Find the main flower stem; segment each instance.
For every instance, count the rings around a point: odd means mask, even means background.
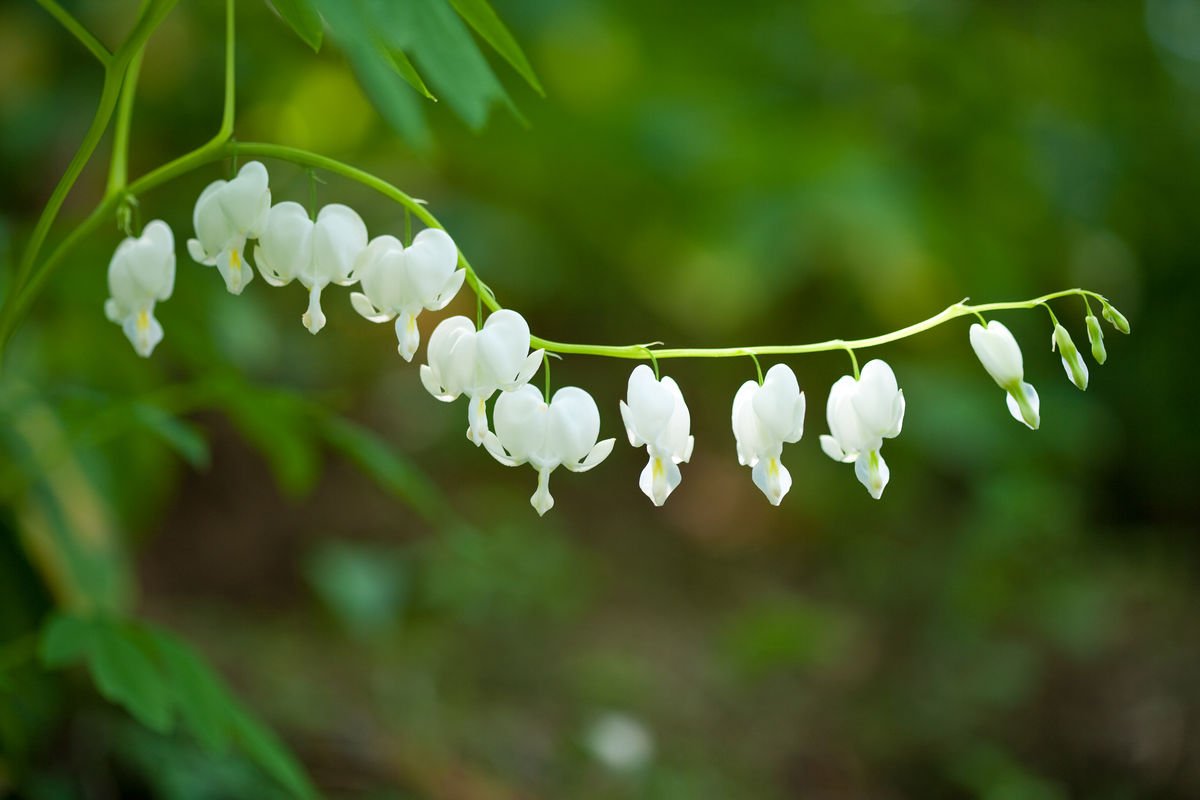
[[[531,337],[531,346],[556,353],[651,361],[666,358],[730,358],[751,355],[789,355],[865,349],[892,343],[932,329],[957,318],[999,311],[1031,309],[1055,299],[1070,296],[1089,296],[1104,301],[1101,295],[1080,287],[1052,293],[1028,300],[969,305],[965,299],[924,320],[893,332],[856,340],[834,339],[814,343],[708,348],[668,348],[652,349],[643,344],[621,345],[602,345],[559,342],[536,336]],[[367,186],[401,205],[429,227],[443,228],[423,204],[392,184],[374,175],[335,159],[300,149],[276,144],[214,140],[206,145],[154,170],[129,184],[126,190],[129,194],[141,194],[208,163],[227,158],[244,156],[279,159],[303,167],[328,171]],[[17,301],[22,312],[73,247],[94,230],[114,211],[119,197],[111,196],[105,199],[51,254]],[[486,289],[461,251],[459,261],[466,274],[466,281],[482,304],[492,311],[502,308],[493,293]],[[0,346],[9,331],[0,330]]]

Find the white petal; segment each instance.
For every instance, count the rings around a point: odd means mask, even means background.
[[[539,470],[538,489],[531,498],[531,504],[541,517],[554,505],[554,500],[549,491],[548,484],[550,474],[553,468],[543,468]]]
[[[436,326],[429,339],[426,353],[428,363],[431,367],[442,390],[441,394],[448,394],[456,397],[465,390],[464,375],[469,378],[473,370],[473,345],[475,334],[475,327],[470,320],[462,316],[454,316],[443,320]],[[472,362],[466,365],[459,363],[468,359]]]
[[[874,499],[880,499],[890,477],[890,470],[878,450],[861,453],[855,463],[855,472],[858,479],[868,490]]]
[[[326,325],[326,318],[321,308],[320,301],[320,296],[323,286],[318,285],[311,287],[309,294],[309,304],[307,310],[302,315],[302,322],[307,329],[313,334],[317,333]]]
[[[513,381],[502,384],[503,388],[510,389],[518,387],[527,383],[531,378],[543,361],[545,354],[545,349],[539,349],[529,353],[525,358],[518,373]]]
[[[458,293],[464,282],[466,273],[465,270],[456,270],[439,291],[433,301],[425,306],[428,310],[435,311],[440,310],[450,303]]]
[[[781,442],[786,440],[794,433],[797,403],[802,402],[797,380],[791,368],[783,364],[776,364],[769,369],[760,390],[755,393],[752,399],[754,412],[763,428],[766,435]]]
[[[836,461],[847,463],[854,460],[858,454],[849,454],[845,451],[834,437],[829,435],[821,435],[819,438],[820,444],[824,453]]]
[[[898,392],[897,383],[894,373],[890,366],[882,360],[875,359],[870,361],[862,368],[860,378],[852,395],[852,403],[864,433],[871,437],[880,436],[891,429],[895,413],[895,399]]]
[[[847,453],[870,449],[871,437],[865,429],[854,406],[854,398],[857,388],[857,383],[852,376],[843,376],[831,387],[829,399],[827,403],[827,420],[831,435]]]
[[[489,430],[486,409],[487,396],[472,396],[468,405],[468,415],[469,427],[467,433],[467,439],[477,446],[483,442]]]
[[[597,442],[580,462],[574,464],[570,463],[565,463],[566,468],[574,472],[585,472],[595,467],[605,460],[611,453],[615,444],[615,438],[609,438]]]
[[[504,450],[496,434],[488,430],[483,437],[483,445],[488,452],[500,463],[506,466],[517,466],[526,462],[516,460],[510,457]]]
[[[122,323],[126,313],[114,298],[109,298],[105,301],[104,308],[104,312],[107,319],[112,322],[117,323]]]
[[[732,408],[731,422],[736,444],[739,463],[743,465],[753,465],[767,448],[767,444],[752,405],[754,397],[760,388],[756,381],[748,380],[741,386],[735,395]]]
[[[220,193],[227,184],[223,179],[211,183],[204,189],[198,198],[193,211],[193,222],[196,236],[206,257],[200,263],[207,263],[228,246],[229,240],[238,235],[220,204]]]
[[[505,449],[517,460],[531,460],[540,457],[545,449],[548,408],[538,390],[531,386],[526,385],[514,390],[500,394],[496,402],[493,415],[495,431]]]
[[[420,337],[415,315],[403,313],[397,316],[395,327],[398,339],[398,350],[405,361],[411,362],[419,345]]]
[[[639,489],[657,506],[662,506],[669,495],[681,483],[681,474],[678,466],[671,461],[651,456],[647,464],[640,474],[639,481]]]
[[[436,372],[429,365],[421,365],[419,372],[422,383],[430,394],[436,399],[443,402],[451,402],[459,397],[459,393],[451,393],[442,384]]]
[[[547,448],[563,463],[577,463],[584,459],[597,442],[600,424],[598,407],[589,393],[577,387],[567,386],[555,392],[548,409],[547,434]]]
[[[269,205],[270,199],[267,170],[261,162],[252,161],[245,164],[234,179],[225,184],[217,194],[217,200],[223,214],[228,222],[231,233],[244,239],[255,234],[255,226],[261,222],[264,201]]]
[[[255,263],[261,275],[270,283],[277,286],[286,284],[300,275],[311,273],[311,264],[313,256],[313,224],[304,208],[298,203],[286,201],[271,207],[264,227],[259,236],[259,243],[255,251]]]
[[[627,383],[627,397],[634,426],[643,440],[652,442],[659,438],[667,426],[676,405],[676,399],[669,387],[659,382],[648,365],[642,364],[633,369]]]
[[[631,446],[637,447],[646,443],[638,434],[632,420],[631,412],[627,404],[623,400],[618,402],[622,419]]]
[[[359,255],[367,246],[368,236],[366,227],[359,215],[350,207],[340,204],[330,204],[323,207],[317,216],[313,232],[312,246],[313,250],[312,269],[306,274],[297,274],[300,279],[307,278],[308,286],[320,283],[343,283],[347,281]]]
[[[421,306],[434,304],[454,272],[458,262],[458,251],[452,240],[444,231],[434,228],[429,228],[422,231],[415,236],[411,245],[405,251],[405,267],[414,290],[414,301]]]
[[[394,315],[383,313],[373,305],[367,295],[360,292],[353,292],[350,296],[351,304],[355,311],[369,321],[376,323],[383,323],[391,320]]]
[[[215,265],[216,259],[207,255],[201,243],[198,239],[192,238],[187,241],[187,246],[188,252],[192,259],[200,264],[210,266]]]
[[[223,251],[217,256],[217,267],[225,282],[227,290],[232,294],[239,295],[254,276],[254,271],[244,261],[242,251],[245,242],[241,240],[233,240],[231,249]]]
[[[521,315],[510,309],[502,309],[489,315],[478,335],[476,353],[480,380],[501,385],[513,382],[523,370],[530,344],[529,326]]]
[[[891,424],[888,429],[883,435],[887,438],[893,438],[899,435],[901,432],[906,403],[902,389],[897,394],[893,402],[893,408]]]
[[[1023,362],[1020,349],[1011,333],[1001,322],[989,321],[986,328],[977,323],[972,324],[969,333],[970,342],[985,369],[1002,388],[1014,381],[1021,381],[1023,377]]]
[[[149,357],[155,347],[163,339],[163,330],[161,324],[154,318],[152,308],[128,315],[124,320],[122,327],[125,334],[138,354],[143,357]]]
[[[792,480],[789,472],[777,457],[762,458],[753,468],[752,475],[755,484],[764,494],[773,506],[778,506],[783,498],[791,488]]]

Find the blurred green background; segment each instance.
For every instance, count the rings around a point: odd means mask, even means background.
[[[501,107],[477,133],[443,104],[425,103],[433,144],[415,151],[386,127],[334,46],[314,55],[262,2],[239,3],[237,138],[302,146],[365,167],[426,201],[504,304],[522,311],[537,334],[562,341],[727,346],[870,336],[912,323],[967,295],[977,302],[1021,299],[1080,284],[1106,294],[1132,321],[1130,338],[1107,329],[1109,360],[1082,394],[1065,379],[1044,312],[1005,313],[1042,400],[1042,430],[1018,425],[968,347],[966,319],[870,353],[892,364],[909,403],[903,433],[885,448],[893,479],[879,503],[817,447],[828,386],[849,367],[838,353],[790,359],[808,396],[807,436],[783,454],[796,483],[780,508],[771,508],[737,462],[728,420],[734,391],[754,373],[749,359],[662,363],[690,403],[697,451],[666,507],[656,510],[635,486],[646,453],[626,447],[617,407],[632,364],[577,356],[553,364],[554,383],[588,388],[618,449],[594,472],[554,474],[555,508],[542,520],[529,507],[535,473],[502,467],[464,441],[465,407],[434,402],[396,352],[392,326],[363,323],[336,287],[327,294],[328,328],[313,338],[298,324],[305,293],[256,281],[238,298],[183,251],[198,191],[230,169],[217,163],[139,198],[142,218],[168,220],[180,248],[175,295],[156,311],[167,337],[147,362],[104,317],[105,267],[121,235],[109,224],[74,254],[14,341],[5,363],[0,633],[15,641],[73,590],[56,581],[53,552],[77,546],[93,584],[76,603],[123,606],[190,643],[288,744],[325,795],[350,798],[1183,798],[1200,796],[1200,554],[1194,469],[1197,206],[1200,166],[1200,2],[763,1],[495,0],[547,89],[542,100],[496,57],[490,60],[528,125]],[[276,791],[251,762],[137,725],[70,672],[48,679],[3,677],[0,786],[26,797],[272,797]],[[0,4],[0,242],[6,275],[93,112],[101,71],[34,2]],[[149,42],[134,119],[130,172],[136,176],[205,141],[218,126],[222,64],[220,4],[181,2]],[[374,234],[403,232],[402,211],[360,186],[326,175],[317,201],[353,204]],[[137,8],[128,0],[69,5],[103,41],[119,41]],[[53,243],[90,210],[104,190],[106,145],[66,203]],[[269,161],[274,199],[308,201],[309,180],[301,168]],[[1081,302],[1055,305],[1078,343],[1085,342]],[[32,492],[58,516],[29,516]],[[466,291],[445,313],[474,313]],[[438,316],[421,315],[425,340]]]

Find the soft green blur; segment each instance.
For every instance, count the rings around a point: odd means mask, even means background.
[[[1017,300],[1080,284],[1109,296],[1131,321],[1130,337],[1103,323],[1108,358],[1082,394],[1066,378],[1044,311],[1005,313],[1042,400],[1039,432],[1018,424],[968,346],[966,319],[859,357],[887,359],[908,399],[903,433],[884,448],[892,478],[880,502],[818,448],[828,387],[851,367],[841,353],[789,359],[809,400],[806,437],[783,452],[796,484],[773,509],[737,463],[729,417],[736,387],[755,375],[750,359],[661,362],[690,404],[697,450],[665,508],[655,509],[636,487],[646,453],[627,447],[617,408],[632,364],[578,356],[551,363],[553,384],[588,388],[618,449],[593,472],[554,474],[555,509],[540,520],[529,506],[535,472],[503,467],[465,441],[465,404],[437,404],[396,352],[393,328],[360,320],[336,286],[327,291],[328,327],[314,338],[300,324],[304,290],[254,281],[240,298],[185,254],[194,198],[232,165],[213,165],[139,199],[140,220],[166,219],[175,231],[179,263],[174,296],[157,310],[167,337],[147,362],[104,317],[105,267],[120,237],[114,222],[74,254],[12,344],[0,385],[38,415],[4,420],[5,434],[35,450],[60,442],[54,488],[125,566],[104,596],[136,591],[136,612],[192,642],[296,752],[326,795],[351,798],[894,798],[1180,798],[1200,796],[1199,495],[1189,477],[1196,444],[1197,195],[1200,179],[1200,3],[1190,0],[1097,3],[876,0],[751,2],[495,0],[548,91],[542,100],[497,58],[490,59],[528,125],[501,107],[477,134],[442,104],[427,104],[433,148],[416,154],[386,127],[331,44],[315,56],[260,1],[239,3],[237,138],[301,146],[372,171],[427,202],[503,304],[523,312],[536,334],[560,341],[681,346],[780,344],[875,335],[915,322],[958,300]],[[235,756],[211,757],[184,736],[158,737],[77,686],[49,684],[43,729],[12,734],[0,718],[0,793],[16,775],[30,797],[267,797],[273,789]],[[94,111],[100,70],[33,1],[0,5],[0,243],[5,277]],[[221,4],[181,2],[148,45],[134,118],[130,172],[137,176],[206,140],[220,121]],[[59,596],[13,540],[17,501],[0,497],[0,634],[27,629]],[[323,175],[316,201],[353,204],[374,234],[404,232],[402,210],[360,186]],[[94,206],[104,189],[105,145],[65,205],[52,245]],[[66,3],[106,42],[124,33],[136,2]],[[273,199],[308,202],[310,182],[303,169],[271,161]],[[1054,310],[1089,360],[1083,303],[1071,297]],[[467,290],[443,313],[475,315]],[[423,340],[439,316],[420,316]]]

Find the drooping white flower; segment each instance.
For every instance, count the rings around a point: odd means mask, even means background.
[[[547,405],[538,389],[526,384],[516,389],[502,393],[496,402],[494,413],[495,432],[485,431],[483,441],[488,451],[502,464],[513,466],[528,463],[538,471],[538,487],[530,502],[541,516],[555,504],[547,486],[550,475],[559,465],[575,472],[587,471],[604,460],[612,450],[615,440],[611,438],[598,442],[600,420],[597,405],[589,393],[577,387],[565,387],[558,390]]]
[[[879,499],[890,478],[890,471],[880,452],[884,438],[893,438],[900,433],[905,409],[905,400],[891,368],[886,362],[877,359],[869,362],[862,368],[859,380],[849,375],[839,378],[831,388],[827,404],[827,419],[831,434],[820,436],[822,450],[833,459],[846,463],[854,462],[857,477],[875,499]]]
[[[541,349],[529,353],[530,331],[527,323],[520,314],[509,309],[501,309],[489,315],[481,329],[476,331],[474,324],[466,317],[458,316],[445,319],[433,331],[427,347],[428,364],[421,366],[420,374],[423,384],[434,397],[448,403],[464,393],[470,398],[468,439],[478,446],[483,443],[487,430],[486,401],[498,390],[513,390],[527,383],[538,367],[544,353]]]
[[[189,239],[187,245],[190,256],[199,263],[217,267],[230,293],[239,294],[253,278],[253,271],[246,267],[243,251],[247,239],[258,238],[266,221],[271,199],[266,168],[261,162],[253,161],[244,165],[232,181],[219,180],[210,183],[201,194],[195,205],[193,217],[197,238]]]
[[[169,299],[173,290],[176,262],[173,233],[167,224],[159,219],[146,224],[141,237],[127,237],[118,246],[110,262],[107,277],[111,297],[105,301],[104,311],[108,319],[119,324],[139,355],[147,358],[163,337],[163,328],[153,315],[156,301]]]
[[[395,318],[399,352],[406,361],[411,361],[419,344],[419,333],[415,319],[422,309],[439,310],[452,301],[465,279],[465,269],[455,270],[458,260],[458,249],[446,231],[429,227],[417,234],[407,249],[395,237],[386,235],[374,238],[359,256],[352,276],[360,281],[363,291],[350,294],[352,305],[359,314],[372,322],[383,323]]]
[[[732,412],[732,424],[740,464],[752,467],[753,481],[773,505],[778,506],[791,487],[793,478],[780,461],[783,443],[796,443],[802,436],[806,403],[804,393],[800,391],[794,372],[785,364],[776,364],[769,369],[761,385],[751,379],[743,384],[735,395]]]
[[[321,290],[329,284],[348,285],[354,282],[350,276],[356,261],[367,245],[367,228],[354,209],[340,204],[332,204],[322,207],[314,223],[300,204],[287,201],[272,206],[255,249],[255,262],[264,279],[273,286],[283,286],[295,279],[310,291],[309,307],[302,317],[304,326],[315,335],[327,322],[320,305]]]
[[[681,475],[678,464],[689,461],[694,445],[694,437],[690,435],[690,414],[678,385],[670,376],[658,380],[649,366],[642,364],[635,368],[629,377],[627,394],[628,402],[620,401],[620,410],[631,445],[635,447],[646,445],[649,459],[640,476],[639,487],[656,506],[662,506],[669,495],[680,483]]]
[[[1061,356],[1064,369],[1069,379],[1081,390],[1086,390],[1089,379],[1088,369],[1069,333],[1061,324],[1056,322],[1051,341],[1052,352],[1057,348]]]
[[[977,323],[971,325],[969,333],[970,343],[985,369],[998,385],[1007,392],[1007,406],[1012,416],[1035,431],[1040,425],[1039,409],[1040,405],[1038,394],[1032,385],[1023,380],[1023,359],[1019,346],[1010,331],[1000,322],[994,320],[988,322],[986,327]]]

